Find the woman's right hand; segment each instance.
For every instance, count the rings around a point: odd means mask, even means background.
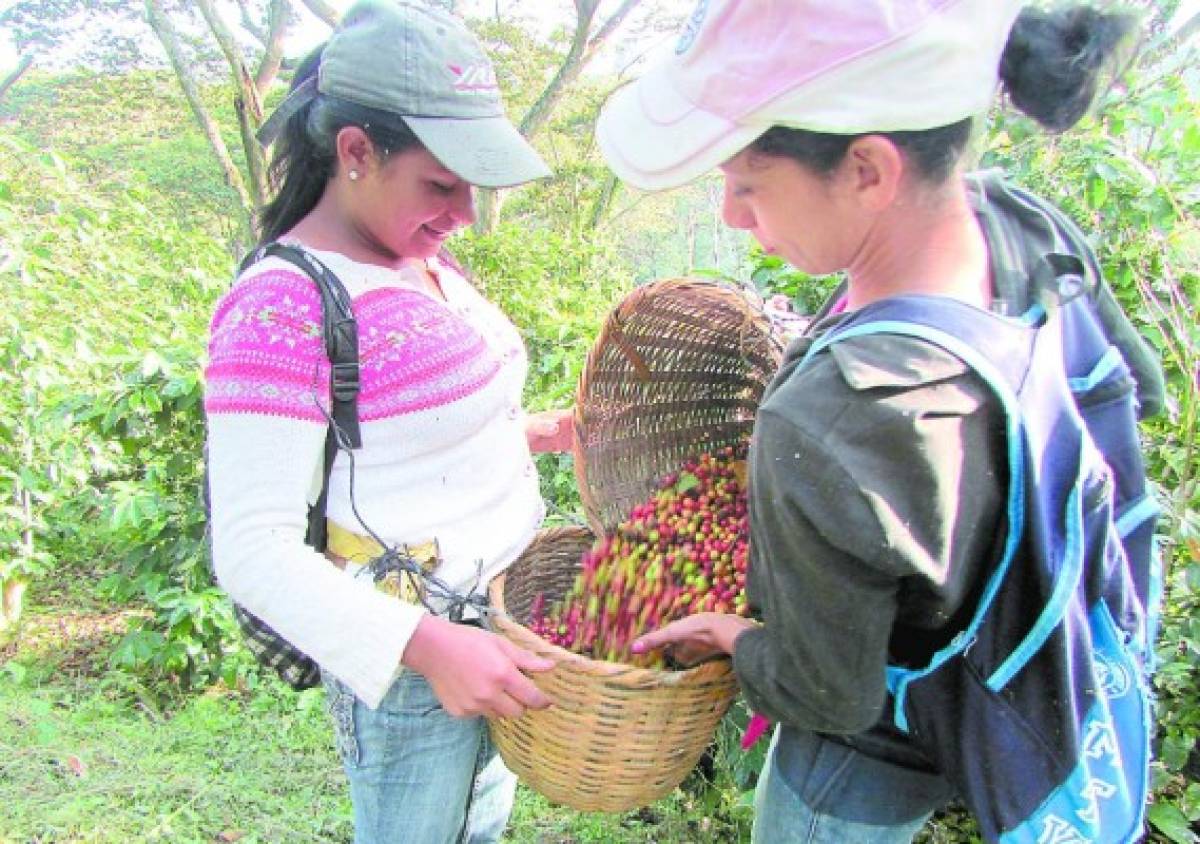
[[[454,717],[472,717],[476,716],[514,718],[523,714],[526,709],[541,709],[550,706],[550,701],[523,672],[550,670],[555,662],[534,655],[499,636],[475,627],[452,623],[436,616],[428,615],[421,620],[404,651],[402,663],[425,676],[444,709]]]
[[[574,424],[574,408],[561,409],[532,412],[527,415],[525,431],[531,453],[563,453],[570,452],[573,446]]]

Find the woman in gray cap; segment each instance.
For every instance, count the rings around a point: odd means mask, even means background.
[[[475,289],[443,247],[447,237],[474,220],[473,187],[507,187],[550,175],[547,167],[506,118],[492,65],[476,40],[458,19],[422,4],[376,0],[351,6],[327,43],[299,67],[290,94],[264,127],[262,138],[275,143],[272,169],[279,191],[261,213],[262,240],[297,247],[332,271],[351,297],[358,341],[357,419],[362,447],[337,453],[327,483],[325,555],[306,543],[306,514],[319,488],[331,407],[330,362],[322,337],[322,301],[308,272],[274,254],[250,264],[215,309],[205,391],[214,565],[219,581],[238,605],[320,666],[350,787],[357,842],[498,841],[511,808],[515,783],[489,743],[484,717],[512,717],[549,703],[525,674],[552,666],[480,627],[478,610],[486,583],[519,555],[537,531],[544,512],[530,450],[562,450],[570,435],[569,417],[560,412],[527,417],[520,405],[527,360],[518,331]],[[406,551],[434,580],[370,569],[382,550],[376,540]]]
[[[719,166],[725,181],[723,219],[808,274],[846,273],[846,283],[789,351],[758,412],[750,459],[751,562],[748,589],[762,624],[730,615],[698,614],[644,636],[634,649],[669,647],[683,661],[729,653],[744,694],[754,710],[779,723],[757,791],[755,842],[907,842],[956,791],[892,720],[887,666],[921,669],[963,630],[979,601],[1006,517],[1005,412],[987,384],[958,357],[920,338],[879,333],[848,339],[805,360],[812,344],[863,309],[900,296],[946,297],[980,310],[1018,315],[1030,304],[1025,270],[1060,238],[1081,255],[1091,255],[1072,227],[1050,224],[1052,212],[991,176],[964,176],[959,166],[977,116],[987,111],[999,85],[1013,104],[1052,130],[1064,130],[1083,116],[1096,91],[1099,72],[1132,27],[1129,18],[1084,7],[1022,11],[1020,0],[702,0],[680,37],[673,56],[612,97],[597,124],[600,147],[617,175],[646,190],[676,187]],[[1107,331],[1137,378],[1143,414],[1161,407],[1162,381],[1155,361],[1102,287],[1099,308]],[[1117,840],[1091,834],[1082,802],[1077,815],[1047,819],[1042,841]]]

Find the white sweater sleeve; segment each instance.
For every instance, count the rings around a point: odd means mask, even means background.
[[[304,543],[307,507],[306,496],[322,456],[325,431],[308,422],[280,417],[222,414],[209,417],[209,475],[212,499],[213,550],[217,579],[232,598],[346,684],[370,707],[376,707],[394,680],[402,653],[424,611],[377,591],[368,580],[352,578]]]
[[[315,406],[303,389],[292,389],[288,377],[297,383],[328,378],[328,363],[313,323],[320,313],[310,281],[285,274],[271,274],[264,283],[236,287],[214,316],[206,394],[213,558],[218,581],[231,597],[348,686],[371,708],[378,705],[399,671],[401,656],[424,611],[377,591],[367,579],[354,579],[304,543],[309,494],[323,457],[325,423],[311,412],[289,412],[288,399],[294,407]]]

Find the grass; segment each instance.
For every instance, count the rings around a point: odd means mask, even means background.
[[[219,688],[184,694],[165,681],[150,688],[132,674],[111,670],[106,657],[135,611],[111,607],[76,589],[64,591],[42,581],[39,586],[41,604],[30,605],[15,636],[0,649],[0,775],[0,844],[59,842],[242,842],[351,842],[351,808],[320,689],[297,693],[274,681],[239,690]],[[621,814],[581,813],[554,805],[522,785],[504,841],[513,844],[738,844],[749,841],[752,814],[748,799],[733,782],[734,775],[748,788],[758,758],[732,750],[738,732],[723,728],[711,783],[695,772],[673,795],[646,808]],[[926,844],[961,844],[973,838],[953,815],[933,825],[917,840]]]
[[[332,752],[319,692],[294,695],[291,701],[268,690],[255,695],[206,694],[184,700],[179,708],[166,715],[145,704],[143,691],[128,677],[109,681],[42,684],[5,683],[0,691],[0,745],[16,749],[0,758],[0,839],[25,842],[232,841],[350,841],[350,811],[339,766]]]
[[[320,689],[297,693],[273,681],[243,691],[219,688],[185,695],[164,682],[150,688],[133,675],[109,668],[107,655],[136,611],[108,606],[90,594],[42,581],[16,632],[0,649],[0,778],[0,844],[59,842],[349,842],[352,838],[351,808]],[[553,804],[521,785],[505,841],[514,844],[643,844],[647,842],[735,842],[749,839],[750,811],[718,788],[707,788],[694,776],[682,790],[650,807],[620,815],[576,812]]]
[[[0,671],[0,746],[14,749],[0,757],[0,842],[349,842],[352,836],[350,806],[340,765],[335,757],[320,690],[296,694],[273,684],[252,692],[215,691],[180,698],[161,710],[147,703],[147,691],[125,674],[106,678],[34,679],[36,668],[23,671],[13,661]],[[552,842],[709,842],[745,840],[749,830],[748,809],[741,825],[713,817],[703,805],[682,791],[652,807],[622,815],[577,813],[552,805],[522,786],[506,841],[545,844]]]

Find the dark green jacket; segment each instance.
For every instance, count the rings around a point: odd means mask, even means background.
[[[734,665],[751,707],[776,720],[821,732],[860,733],[877,723],[885,703],[884,665],[889,661],[914,662],[926,657],[962,624],[993,547],[1005,486],[1002,412],[986,386],[957,358],[916,339],[879,335],[844,340],[797,371],[811,339],[793,343],[759,410],[751,453],[750,487],[751,553],[749,593],[766,624],[739,637]],[[836,316],[817,325],[817,335],[837,324]]]

